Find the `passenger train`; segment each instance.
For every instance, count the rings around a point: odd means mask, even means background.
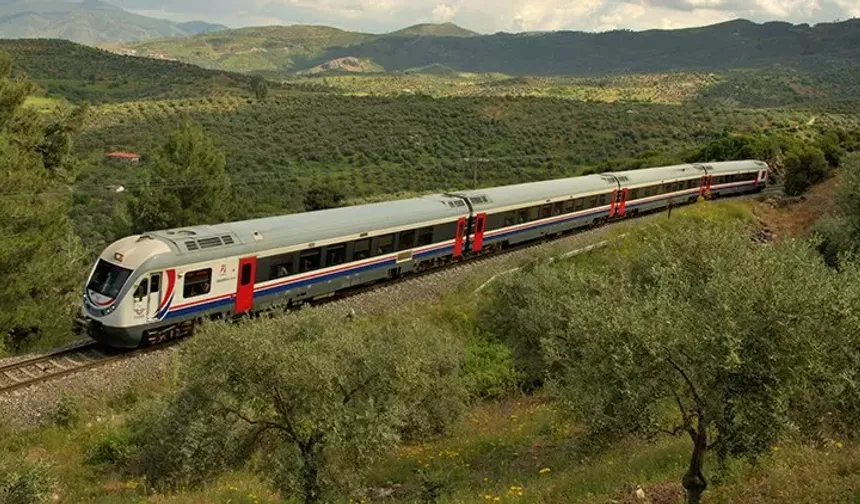
[[[603,174],[427,196],[419,198],[207,226],[198,226],[153,232],[128,237],[111,244],[100,256],[86,283],[80,324],[92,338],[112,347],[133,348],[186,335],[203,319],[239,316],[277,306],[297,305],[358,286],[432,268],[526,242],[700,199],[761,191],[767,183],[768,165],[753,160],[705,164],[692,164]]]

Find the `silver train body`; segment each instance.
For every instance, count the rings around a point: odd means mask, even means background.
[[[277,306],[295,305],[377,281],[430,268],[513,245],[675,205],[694,202],[701,197],[718,197],[760,191],[766,186],[768,166],[755,160],[662,167],[427,196],[420,198],[215,225],[159,231],[128,237],[112,244],[101,254],[86,283],[80,323],[91,337],[112,347],[133,348],[187,334],[201,319],[239,316]]]

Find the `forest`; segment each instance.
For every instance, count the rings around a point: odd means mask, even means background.
[[[106,375],[110,392],[63,393],[33,425],[17,425],[7,396],[0,399],[0,503],[91,502],[395,503],[638,502],[850,502],[859,492],[860,317],[860,125],[851,88],[837,92],[843,79],[743,69],[712,77],[680,100],[619,99],[606,90],[671,80],[671,75],[502,81],[514,88],[588,88],[594,95],[396,93],[387,76],[357,84],[309,78],[297,84],[113,55],[59,42],[1,43],[12,55],[0,54],[0,269],[7,281],[0,288],[0,357],[54,348],[75,340],[70,327],[92,259],[112,240],[143,231],[332,207],[464,187],[496,185],[670,164],[756,158],[768,162],[784,195],[742,201],[706,202],[606,231],[607,247],[572,259],[548,261],[549,248],[493,282],[482,269],[432,302],[391,302],[396,309],[349,317],[319,308],[230,324],[212,322],[141,374]],[[50,59],[51,48],[83,53],[78,66]],[[108,160],[104,155],[117,149],[141,154],[138,165]],[[755,83],[783,94],[731,89],[724,79]],[[380,93],[344,93],[346,86],[380,86]]]

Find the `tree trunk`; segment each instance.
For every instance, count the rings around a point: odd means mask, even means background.
[[[321,490],[319,482],[319,465],[318,454],[314,445],[301,447],[303,462],[302,472],[304,500],[305,504],[319,504],[321,497]]]
[[[707,487],[707,482],[702,472],[704,461],[704,457],[707,450],[707,426],[700,419],[697,431],[694,436],[691,431],[694,446],[688,470],[682,479],[682,484],[686,492],[687,498],[687,504],[699,504],[701,496]]]

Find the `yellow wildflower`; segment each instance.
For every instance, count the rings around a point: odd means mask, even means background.
[[[551,469],[547,467],[540,469],[539,474],[545,474],[551,472]]]

